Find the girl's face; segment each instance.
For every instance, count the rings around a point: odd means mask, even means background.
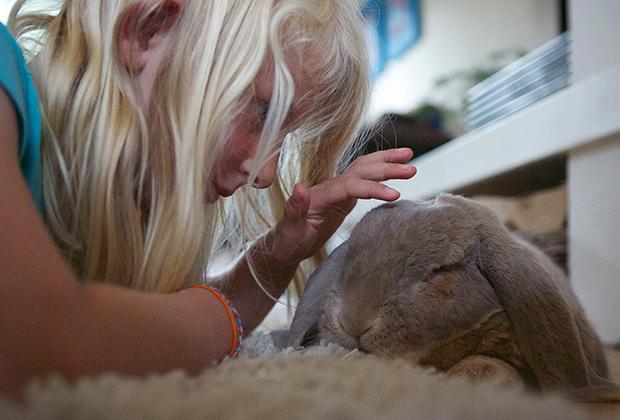
[[[210,195],[206,198],[209,203],[213,203],[220,197],[226,197],[231,195],[240,187],[246,184],[255,163],[256,148],[259,141],[266,115],[270,105],[273,83],[273,73],[264,68],[259,73],[255,81],[255,96],[246,110],[242,112],[232,128],[231,135],[218,160],[209,187]],[[252,183],[255,188],[267,188],[274,182],[277,170],[280,149],[285,133],[282,131],[270,159],[261,167]]]
[[[230,138],[218,159],[215,170],[210,181],[208,197],[206,202],[213,203],[220,197],[226,197],[231,195],[240,187],[247,184],[251,172],[255,164],[256,150],[270,104],[274,81],[274,74],[270,66],[264,66],[257,75],[254,83],[255,91],[255,96],[248,106],[233,125]],[[263,164],[252,183],[255,188],[266,188],[272,185],[276,176],[280,151],[285,135],[295,127],[301,115],[309,109],[311,105],[306,95],[309,90],[309,79],[294,60],[288,60],[288,66],[294,76],[296,94],[291,108],[268,161]]]
[[[247,184],[249,176],[255,164],[254,159],[266,115],[269,108],[274,81],[273,70],[268,66],[263,66],[255,80],[255,97],[248,107],[233,124],[230,138],[217,159],[216,166],[208,181],[206,202],[213,203],[221,197],[231,196],[239,187]],[[129,35],[121,40],[120,49],[126,65],[137,72],[143,103],[149,104],[157,71],[160,66],[166,51],[166,32],[162,31],[152,35],[146,48]],[[256,188],[267,188],[275,181],[280,149],[286,132],[292,127],[292,118],[297,118],[302,105],[307,108],[305,101],[295,101],[285,122],[286,128],[282,130],[269,159],[260,169],[251,184]],[[305,74],[297,63],[288,63],[291,71],[295,76],[296,98],[304,97],[308,89]]]
[[[217,160],[216,166],[210,178],[205,199],[209,203],[213,203],[221,197],[231,196],[239,187],[247,184],[250,173],[254,166],[254,159],[266,115],[269,108],[274,81],[273,69],[267,65],[260,70],[255,80],[255,97],[248,108],[243,111],[232,127],[231,136]],[[129,66],[138,70],[138,80],[144,103],[149,103],[157,71],[163,59],[166,43],[162,41],[165,37],[163,33],[152,37],[146,50],[132,48],[133,44],[129,38],[121,43],[121,50]],[[297,119],[303,109],[309,106],[305,100],[295,100],[285,122],[286,127],[282,131],[269,160],[262,166],[252,184],[256,188],[267,188],[275,181],[280,148],[287,131],[292,127],[293,118]],[[308,81],[304,71],[293,60],[289,60],[288,66],[295,77],[296,98],[303,98],[308,90]]]

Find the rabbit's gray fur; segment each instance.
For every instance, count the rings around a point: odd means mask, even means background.
[[[574,392],[577,398],[588,400],[618,400],[618,388],[606,381],[607,369],[601,342],[588,321],[562,270],[540,251],[509,233],[490,210],[464,197],[443,194],[430,201],[402,201],[383,205],[369,212],[352,231],[351,237],[336,249],[310,278],[289,331],[288,344],[294,346],[309,345],[314,338],[379,355],[402,357],[446,371],[467,357],[481,355],[497,358],[513,366],[528,384],[545,390],[560,389]]]

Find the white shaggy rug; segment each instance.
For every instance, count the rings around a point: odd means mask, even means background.
[[[195,377],[189,377],[180,371],[140,379],[108,374],[95,378],[85,378],[71,386],[56,376],[35,382],[28,387],[25,406],[17,406],[0,398],[0,419],[307,419],[561,419],[582,419],[593,418],[590,413],[556,396],[533,396],[514,389],[510,390],[491,383],[476,385],[457,378],[450,378],[399,360],[386,360],[346,350],[334,345],[319,346],[304,352],[287,349],[281,350],[283,336],[276,334],[257,334],[244,342],[242,354],[239,358],[227,360]]]

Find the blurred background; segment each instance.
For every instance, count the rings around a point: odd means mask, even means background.
[[[510,62],[550,40],[565,30],[565,0],[493,0],[370,0],[363,10],[367,21],[367,36],[374,63],[375,88],[368,122],[376,121],[386,114],[408,114],[425,109],[429,105],[437,106],[444,114],[442,121],[435,116],[435,126],[445,125],[452,135],[462,134],[465,129],[463,121],[455,114],[462,110],[465,91],[474,84]],[[5,23],[14,0],[0,0],[0,20]],[[48,0],[37,0],[41,3],[55,3]]]

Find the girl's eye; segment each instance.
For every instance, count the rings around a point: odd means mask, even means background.
[[[270,104],[259,101],[256,104],[256,114],[260,122],[264,122],[266,119],[269,109],[269,105]]]

